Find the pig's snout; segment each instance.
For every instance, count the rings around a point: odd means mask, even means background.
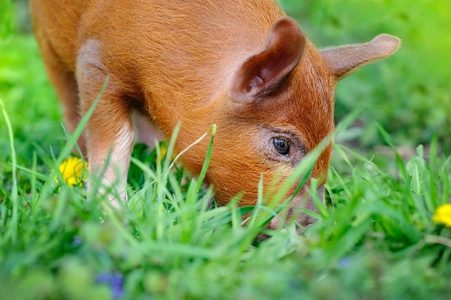
[[[296,195],[290,203],[291,207],[289,207],[287,213],[279,213],[279,217],[274,217],[267,226],[268,229],[273,229],[280,228],[278,224],[282,221],[281,218],[286,215],[284,222],[286,223],[293,219],[294,216],[297,216],[296,221],[305,229],[311,226],[317,219],[304,213],[297,210],[296,207],[297,207],[309,210],[313,212],[318,213],[318,211],[314,205],[311,197],[307,197],[303,195]],[[318,197],[321,202],[324,203],[325,199],[324,187],[320,186],[317,190]],[[298,227],[297,230],[300,233],[303,229]]]

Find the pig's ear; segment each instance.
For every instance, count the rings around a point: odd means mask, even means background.
[[[349,75],[359,67],[387,57],[393,54],[400,47],[400,40],[396,37],[386,34],[379,35],[369,42],[362,44],[350,45],[334,48],[330,48],[322,50],[320,52],[337,80],[339,80]]]
[[[239,68],[235,74],[229,92],[229,96],[235,101],[240,101],[248,102],[253,100],[257,97],[274,91],[279,85],[291,72],[299,62],[303,54],[305,46],[305,38],[303,33],[295,22],[288,18],[278,20],[270,31],[267,43],[263,50],[247,59]]]

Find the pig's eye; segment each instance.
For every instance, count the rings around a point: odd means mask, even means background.
[[[278,138],[274,138],[273,140],[273,144],[275,148],[279,153],[283,155],[287,155],[289,153],[290,147],[290,143],[286,140]]]

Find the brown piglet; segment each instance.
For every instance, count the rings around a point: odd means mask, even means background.
[[[396,51],[400,43],[398,38],[385,34],[379,35],[368,43],[317,50],[294,21],[272,0],[30,0],[34,31],[47,72],[61,103],[66,126],[70,133],[74,131],[80,119],[94,103],[108,75],[109,82],[86,127],[79,145],[88,159],[90,173],[99,175],[109,161],[102,179],[105,184],[116,188],[125,201],[126,181],[132,150],[136,137],[153,145],[155,138],[170,137],[178,122],[182,124],[174,150],[180,153],[205,133],[213,123],[217,126],[211,159],[205,182],[214,186],[215,198],[220,204],[226,204],[234,196],[243,191],[239,206],[254,205],[257,199],[258,185],[261,177],[266,190],[274,178],[279,178],[281,183],[320,142],[334,131],[334,90],[337,82],[361,66],[389,56]],[[199,174],[206,156],[209,140],[204,139],[181,156],[182,163],[194,176]],[[333,146],[330,142],[317,160],[310,177],[318,179],[318,190],[322,195]],[[303,200],[310,184],[309,180],[292,201],[291,205],[315,210],[310,198]],[[301,213],[296,220],[303,226],[307,226],[315,220]],[[294,184],[287,196],[293,195],[299,184]],[[277,217],[268,226],[274,228],[279,224]],[[120,200],[110,199],[117,205]],[[294,213],[292,208],[286,215]]]

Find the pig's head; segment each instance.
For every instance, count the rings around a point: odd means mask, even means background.
[[[290,19],[286,18],[278,21],[271,29],[266,45],[260,52],[248,57],[235,72],[228,91],[221,101],[221,115],[215,122],[218,128],[214,143],[207,181],[215,187],[216,199],[223,204],[243,190],[244,195],[240,202],[240,206],[256,204],[259,179],[263,176],[265,189],[275,177],[282,183],[310,151],[311,151],[325,138],[334,131],[334,90],[337,82],[360,66],[388,56],[395,52],[400,43],[397,38],[389,35],[381,35],[366,44],[352,45],[318,51],[306,38],[296,23]],[[323,195],[332,148],[331,142],[319,157],[310,176],[318,179],[319,195]],[[311,209],[315,209],[310,198],[303,197],[310,184],[309,180],[293,200],[291,205]],[[305,227],[315,221],[305,215],[299,215],[298,222]],[[275,217],[269,227],[276,227],[278,222]],[[297,190],[297,184],[291,188],[291,195]]]

